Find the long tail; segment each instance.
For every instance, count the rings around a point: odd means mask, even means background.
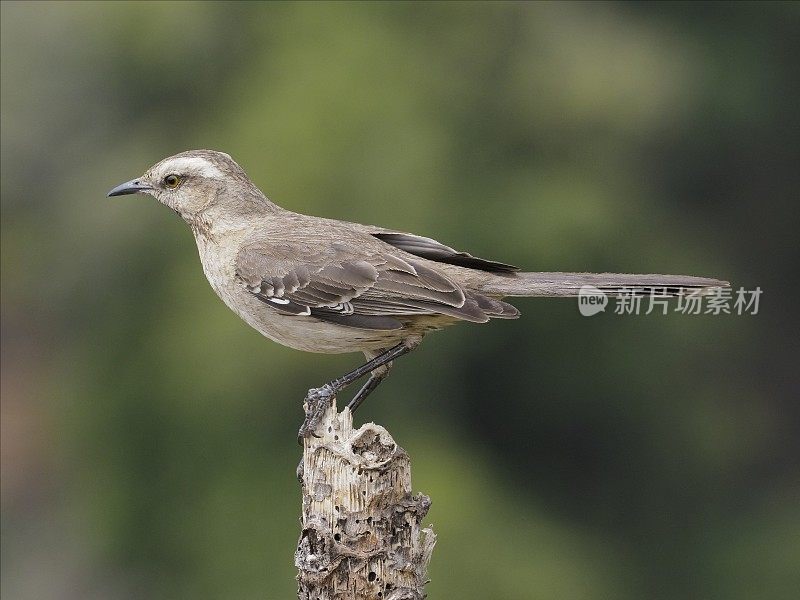
[[[501,296],[548,297],[573,297],[578,295],[582,286],[593,286],[607,293],[614,293],[625,290],[630,290],[637,294],[656,294],[679,295],[698,291],[702,293],[711,293],[715,288],[728,287],[728,282],[715,279],[681,275],[594,273],[530,272],[497,274],[493,277],[484,279],[481,283],[479,291],[488,295]]]

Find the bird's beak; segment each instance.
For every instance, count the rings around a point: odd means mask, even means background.
[[[115,187],[108,192],[107,197],[117,196],[137,193],[141,192],[145,192],[152,189],[149,185],[143,184],[139,179],[135,179],[121,184]]]

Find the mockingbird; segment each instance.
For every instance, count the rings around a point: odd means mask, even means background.
[[[310,388],[305,402],[306,418],[299,435],[313,434],[326,408],[338,392],[366,374],[370,378],[347,405],[353,412],[387,375],[393,360],[416,348],[426,333],[460,321],[483,323],[493,319],[515,319],[520,312],[501,298],[511,296],[576,296],[581,287],[588,284],[608,293],[626,289],[641,294],[655,290],[672,296],[694,290],[703,293],[729,284],[720,280],[687,276],[647,274],[524,272],[511,265],[472,256],[425,237],[383,228],[305,215],[283,209],[269,200],[228,154],[208,150],[192,150],[164,159],[147,170],[142,176],[113,188],[107,196],[147,193],[176,212],[189,225],[195,237],[205,275],[218,296],[248,324],[267,337],[292,348],[317,353],[363,352],[366,364],[318,388]]]

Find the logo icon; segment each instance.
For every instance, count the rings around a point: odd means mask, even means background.
[[[592,316],[600,312],[604,311],[608,303],[608,297],[602,290],[590,285],[585,285],[580,288],[578,296],[579,312],[584,316]]]

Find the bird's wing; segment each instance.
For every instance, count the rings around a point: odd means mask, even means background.
[[[488,260],[476,257],[468,253],[456,250],[430,238],[407,233],[383,231],[370,234],[374,237],[390,245],[409,253],[429,260],[490,272],[507,273],[519,271],[518,267],[495,261]]]
[[[463,289],[443,274],[418,261],[401,258],[396,253],[375,251],[375,247],[370,248],[336,243],[313,245],[307,242],[271,240],[252,243],[241,248],[236,260],[236,277],[246,289],[271,308],[287,315],[310,316],[339,324],[370,329],[396,329],[403,326],[398,317],[427,314],[441,314],[469,321],[484,322],[491,317],[511,318],[519,314],[510,305]]]

